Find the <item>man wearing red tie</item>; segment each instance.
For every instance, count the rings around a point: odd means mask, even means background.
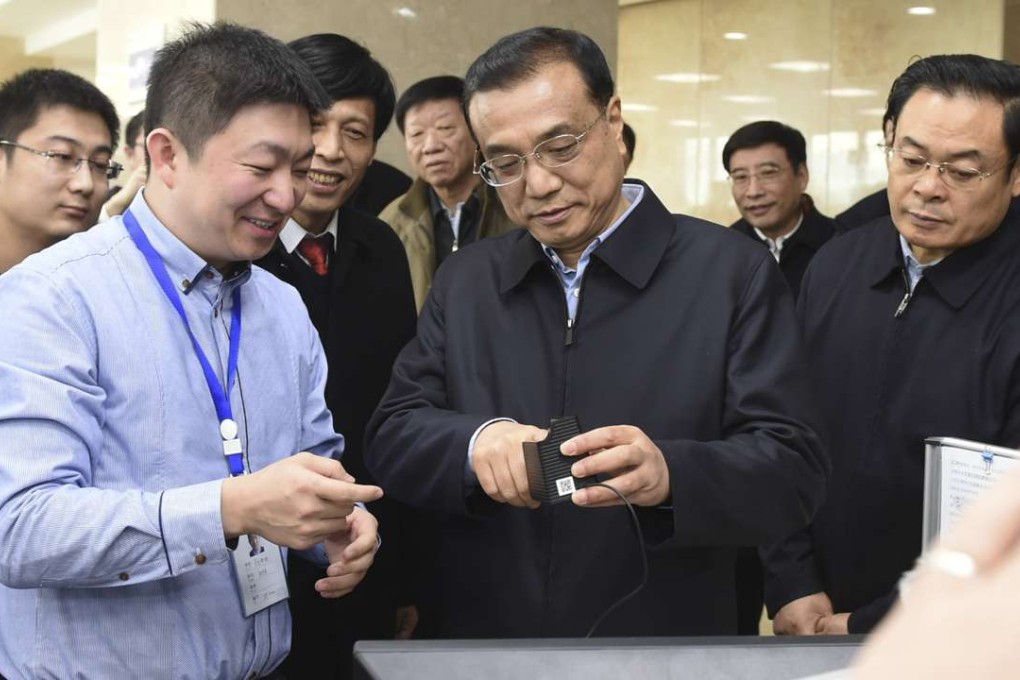
[[[289,45],[310,67],[332,101],[331,107],[312,121],[315,152],[308,175],[307,192],[269,254],[257,263],[297,288],[324,345],[328,366],[325,395],[335,429],[345,435],[344,468],[362,483],[372,478],[363,465],[362,441],[366,423],[385,390],[395,356],[414,333],[416,313],[407,259],[398,236],[383,222],[348,205],[374,157],[377,142],[390,123],[396,98],[388,73],[365,48],[338,34],[322,34],[303,37]],[[352,672],[352,645],[357,639],[409,637],[417,621],[410,584],[415,552],[408,548],[408,513],[393,500],[370,507],[385,528],[384,543],[377,556],[371,580],[361,583],[356,596],[331,601],[298,592],[323,576],[316,565],[291,559],[287,576],[295,596],[289,601],[294,622],[291,653],[282,668],[291,677],[347,678]]]

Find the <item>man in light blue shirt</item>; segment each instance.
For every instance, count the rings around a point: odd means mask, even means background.
[[[248,263],[268,251],[303,192],[311,155],[310,114],[327,103],[312,74],[283,44],[256,31],[229,25],[196,28],[160,51],[151,70],[146,121],[150,182],[124,215],[40,253],[0,277],[0,385],[0,674],[10,679],[44,677],[244,678],[269,676],[289,650],[290,620],[284,595],[268,575],[283,561],[277,546],[300,549],[330,567],[315,587],[326,598],[349,593],[371,564],[378,537],[375,519],[354,504],[379,498],[379,488],[356,484],[335,459],[344,448],[323,399],[326,368],[320,342],[296,291]]]

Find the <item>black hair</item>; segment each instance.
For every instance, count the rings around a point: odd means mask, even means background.
[[[129,146],[133,145],[139,134],[143,132],[143,127],[145,111],[143,110],[131,117],[128,122],[125,129],[125,144]]]
[[[757,121],[743,126],[733,133],[727,141],[723,149],[722,158],[724,169],[729,173],[731,156],[739,150],[756,148],[767,144],[775,144],[782,147],[795,172],[802,165],[806,164],[806,142],[804,136],[796,129],[777,121]]]
[[[891,122],[893,126],[893,136],[901,112],[907,101],[922,88],[950,97],[964,95],[977,99],[991,100],[1003,106],[1003,134],[1009,151],[1010,161],[1008,168],[1010,172],[1020,151],[1020,67],[1010,62],[971,54],[934,55],[915,61],[894,81],[887,100],[887,109],[882,123]]]
[[[307,65],[282,42],[260,31],[230,23],[219,22],[209,25],[192,23],[183,36],[159,49],[150,70],[145,111],[145,129],[149,131],[162,127],[168,128],[178,137],[190,156],[199,157],[207,139],[224,130],[240,109],[257,104],[292,104],[305,108],[313,115],[330,107],[327,96]]]
[[[583,33],[571,30],[549,27],[536,27],[503,37],[473,62],[467,71],[463,104],[466,117],[470,126],[468,111],[471,98],[478,92],[509,89],[536,75],[541,68],[556,62],[567,62],[575,66],[582,76],[592,102],[600,109],[608,105],[615,91],[612,75],[603,53],[595,41]]]
[[[451,75],[444,75],[427,78],[412,85],[402,93],[396,105],[396,120],[399,130],[404,134],[404,124],[407,113],[411,108],[426,102],[453,99],[459,104],[464,96],[464,80],[459,77]]]
[[[66,106],[82,112],[93,113],[101,117],[109,131],[112,148],[116,148],[119,138],[119,121],[115,108],[110,99],[91,83],[81,77],[64,70],[56,69],[29,69],[18,74],[0,85],[0,139],[15,142],[23,132],[34,125],[42,111],[50,107]],[[12,147],[4,147],[9,155]]]
[[[287,44],[309,68],[326,92],[332,102],[359,97],[368,97],[373,101],[375,110],[374,139],[378,140],[388,127],[393,115],[395,100],[394,86],[387,70],[371,56],[369,50],[343,35],[325,33],[306,36]]]

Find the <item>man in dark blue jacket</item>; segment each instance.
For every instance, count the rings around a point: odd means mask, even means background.
[[[839,231],[833,219],[819,212],[806,191],[809,179],[805,138],[798,130],[777,121],[755,121],[736,130],[723,147],[722,160],[729,177],[733,198],[742,218],[729,226],[770,251],[784,275],[795,297],[799,294],[801,280],[813,255]]]
[[[831,242],[816,256],[803,281],[798,310],[824,421],[823,433],[834,465],[828,499],[812,525],[771,550],[766,560],[766,600],[779,633],[867,633],[895,601],[897,581],[920,554],[925,437],[953,436],[1013,447],[1020,443],[1020,215],[1009,204],[1020,192],[1020,67],[970,54],[928,57],[911,65],[891,86],[887,118],[894,124],[888,153],[890,218],[865,225]]]
[[[526,229],[474,244],[453,255],[439,272],[420,317],[417,338],[399,355],[389,389],[368,429],[368,464],[391,496],[436,515],[442,529],[430,538],[439,555],[422,588],[421,632],[444,637],[579,636],[642,578],[641,551],[648,548],[649,573],[646,588],[614,610],[596,631],[601,635],[732,634],[736,629],[733,565],[737,546],[773,541],[805,525],[822,499],[828,466],[814,432],[804,372],[790,294],[767,251],[718,226],[669,213],[645,184],[624,181],[621,104],[603,54],[591,39],[572,31],[537,27],[502,39],[471,66],[466,77],[466,108],[478,147],[478,173],[497,190],[509,217]],[[584,433],[562,444],[580,479],[599,474],[637,507],[641,536],[610,488],[579,488],[566,503],[537,505],[528,484],[521,442],[542,439],[552,416],[577,415]]]

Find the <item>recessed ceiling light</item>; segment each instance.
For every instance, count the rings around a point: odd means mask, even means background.
[[[934,7],[926,6],[916,6],[908,8],[907,13],[911,15],[918,16],[928,16],[936,14],[936,10]]]
[[[755,95],[728,95],[723,97],[723,100],[728,102],[740,104],[757,104],[773,102],[774,97]]]
[[[406,19],[412,19],[417,17],[417,13],[412,9],[408,7],[401,7],[393,10],[393,12],[396,15]]]
[[[885,116],[886,110],[882,108],[874,107],[876,108],[868,108],[860,109],[859,113],[866,116],[880,116],[878,117]]]
[[[874,90],[857,88],[836,88],[834,89],[829,89],[824,91],[826,95],[833,97],[850,98],[870,97],[878,94],[878,92]]]
[[[768,65],[769,68],[776,70],[804,73],[815,73],[828,71],[830,67],[828,63],[824,62],[808,61],[787,61],[773,63]]]
[[[637,103],[622,103],[622,111],[633,112],[648,112],[657,111],[658,107],[650,105]]]
[[[711,74],[682,72],[680,73],[674,73],[660,74],[653,77],[656,80],[675,83],[688,84],[693,84],[719,81],[722,76]]]
[[[669,125],[682,128],[694,128],[699,126],[698,122],[693,120],[685,119],[677,119],[669,121]]]
[[[723,35],[724,39],[738,41],[747,39],[748,35],[742,32],[728,32]]]

